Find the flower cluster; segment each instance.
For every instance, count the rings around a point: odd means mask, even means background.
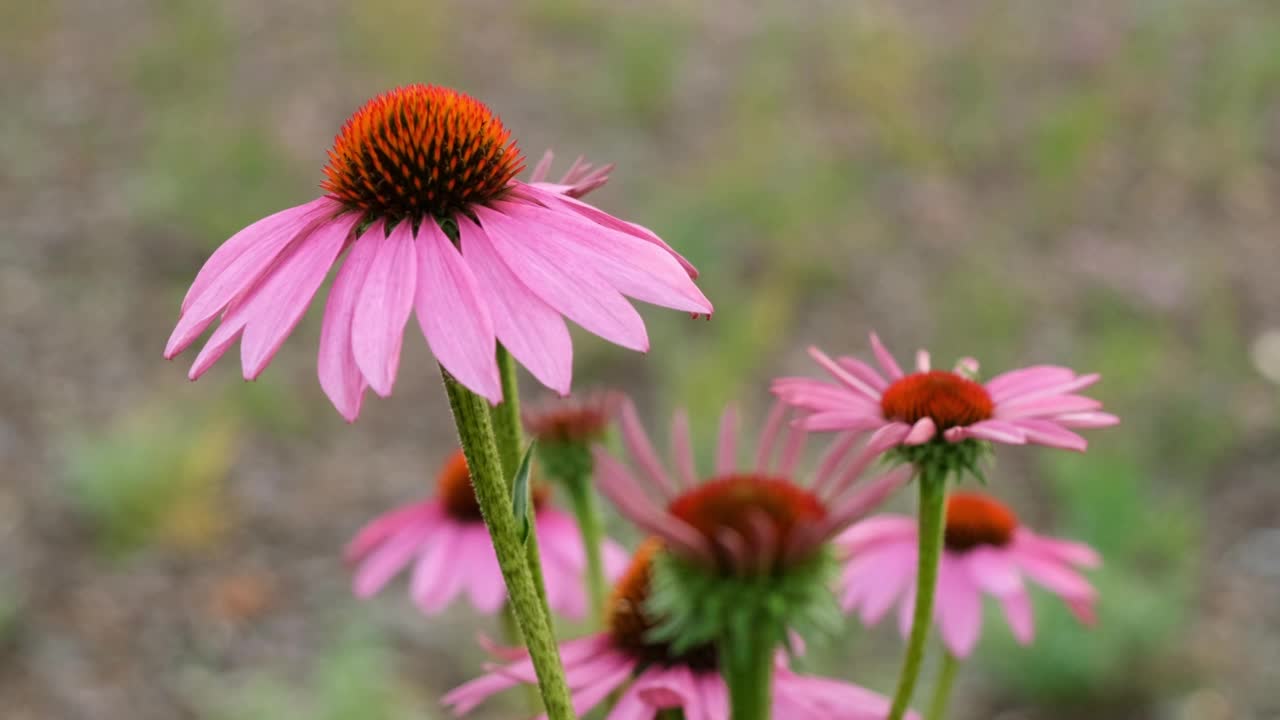
[[[164,355],[174,358],[215,325],[188,374],[201,377],[239,338],[244,378],[256,378],[272,360],[333,268],[337,269],[321,323],[317,368],[321,387],[345,420],[358,418],[366,389],[389,396],[398,374],[405,325],[413,313],[442,373],[461,446],[442,463],[432,496],[384,514],[359,531],[347,549],[355,595],[370,598],[407,570],[410,599],[425,614],[434,615],[462,596],[482,615],[508,608],[525,648],[485,644],[499,662],[443,698],[459,716],[513,685],[537,684],[549,717],[562,720],[603,707],[607,720],[651,720],[677,713],[690,720],[820,717],[859,720],[907,717],[930,626],[937,624],[949,663],[970,656],[979,641],[984,595],[998,602],[1017,641],[1030,643],[1034,632],[1028,581],[1054,592],[1085,624],[1094,622],[1097,593],[1079,570],[1099,565],[1099,554],[1082,544],[1039,535],[991,495],[948,489],[984,468],[1000,443],[1086,450],[1080,430],[1117,424],[1096,399],[1079,394],[1100,376],[1042,364],[980,380],[978,361],[965,357],[951,370],[933,369],[929,352],[918,351],[913,372],[905,372],[873,332],[869,338],[875,363],[808,350],[828,378],[784,377],[771,383],[776,400],[756,436],[741,436],[735,406],[725,409],[703,471],[687,414],[675,412],[664,464],[632,400],[619,391],[570,395],[573,353],[566,318],[606,340],[634,350],[649,350],[645,325],[627,298],[709,317],[713,307],[696,285],[697,270],[654,233],[583,202],[582,197],[607,182],[612,169],[576,161],[558,181],[549,182],[550,152],[523,182],[524,158],[510,132],[489,108],[460,91],[413,84],[376,97],[351,116],[332,143],[319,198],[258,220],[216,249],[190,286]],[[893,699],[842,681],[793,671],[807,635],[832,636],[850,612],[870,626],[895,608],[908,648]],[[631,555],[604,534],[597,491],[646,538]],[[513,359],[560,396],[520,413]],[[596,623],[595,633],[560,643],[553,634],[551,611]],[[917,517],[876,513],[899,489],[914,481],[920,495]],[[835,433],[811,462],[806,444],[819,433]],[[949,684],[942,684],[929,716],[939,718]],[[611,448],[609,435],[616,426],[627,460]],[[522,444],[523,430],[533,436],[537,451]]]

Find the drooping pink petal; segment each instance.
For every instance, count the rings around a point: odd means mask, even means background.
[[[498,612],[507,600],[507,592],[505,582],[491,541],[487,529],[482,526],[476,528],[477,534],[483,536],[482,542],[472,543],[470,559],[466,564],[460,566],[466,570],[460,573],[456,566],[453,571],[464,576],[468,595],[474,608],[483,614],[492,614]]]
[[[349,238],[357,219],[354,215],[348,214],[318,225],[308,234],[297,239],[290,248],[281,253],[274,268],[264,275],[252,293],[230,310],[224,321],[234,325],[244,318],[245,326],[241,343],[242,368],[245,379],[255,379],[263,370],[301,318]]]
[[[571,208],[593,222],[612,230],[628,234],[655,245],[674,257],[691,279],[697,279],[699,274],[696,268],[651,230],[640,225],[619,219],[571,196],[560,195],[536,191],[530,194],[549,206],[561,205]]]
[[[882,452],[902,442],[911,431],[912,426],[902,422],[892,422],[875,431],[867,442],[867,450],[876,453]]]
[[[501,258],[482,229],[467,217],[460,215],[455,218],[459,229],[463,256],[480,286],[484,288],[497,339],[540,381],[563,396],[570,391],[572,372],[572,345],[569,333],[561,314],[532,292]]]
[[[405,527],[416,525],[432,525],[440,518],[440,507],[437,501],[427,501],[412,504],[396,509],[379,516],[362,528],[346,547],[344,555],[348,562],[358,562],[376,547]]]
[[[784,403],[775,401],[772,405],[764,424],[758,443],[755,467],[758,472],[763,472],[767,471],[775,442],[788,408]]]
[[[867,483],[849,497],[835,500],[835,504],[825,523],[828,532],[837,531],[876,508],[911,479],[913,472],[912,466],[904,465],[889,471]]]
[[[935,605],[935,610],[943,640],[952,654],[961,659],[967,658],[976,645],[980,632],[982,620],[981,595],[963,570],[947,562],[945,556],[939,568],[939,577]]]
[[[358,597],[367,598],[377,593],[393,577],[403,569],[418,552],[423,542],[432,532],[433,528],[415,525],[402,529],[379,547],[371,551],[360,565],[353,579],[353,591]]]
[[[321,198],[285,210],[262,219],[241,230],[220,246],[208,259],[195,278],[182,303],[181,316],[166,346],[164,357],[171,359],[181,352],[204,331],[216,316],[271,268],[276,257],[296,238],[315,224],[337,214],[342,208],[328,198]]]
[[[357,365],[352,345],[352,323],[355,310],[365,278],[377,250],[377,242],[354,242],[343,262],[328,296],[322,324],[317,363],[318,376],[322,388],[341,415],[349,422],[354,422],[360,412],[365,388],[369,385]],[[382,233],[382,222],[374,222],[364,234]]]
[[[1026,418],[1012,422],[1023,431],[1028,441],[1046,446],[1083,452],[1087,449],[1087,440],[1081,436],[1064,428],[1052,420]]]
[[[1034,627],[1032,606],[1027,592],[1024,588],[1017,591],[998,597],[1007,622],[1016,640],[1021,644],[1026,645],[1030,643],[1034,635]]]
[[[1090,583],[1070,567],[1033,551],[1029,552],[1020,547],[1014,547],[1013,556],[1027,576],[1044,587],[1065,598],[1094,598],[1096,592]]]
[[[410,583],[410,596],[419,609],[426,614],[434,614],[444,610],[457,594],[462,575],[455,564],[465,540],[464,536],[465,528],[450,519],[442,522],[423,549],[414,568]]]
[[[1054,421],[1065,427],[1090,429],[1114,426],[1120,422],[1118,417],[1110,413],[1093,411],[1095,412],[1067,413],[1054,415]]]
[[[1041,536],[1023,527],[1016,530],[1014,542],[1032,552],[1039,553],[1051,559],[1088,568],[1098,567],[1101,563],[1101,556],[1091,547],[1082,543]]]
[[[1017,565],[1004,549],[985,546],[980,546],[961,554],[952,555],[951,560],[957,567],[965,569],[974,583],[981,589],[990,594],[1001,597],[1022,591],[1023,583]]]
[[[627,397],[621,404],[619,417],[623,440],[632,457],[652,483],[654,488],[666,499],[676,495],[676,487],[663,468],[640,420],[634,403]]]
[[[530,229],[498,212],[477,205],[474,210],[492,244],[507,266],[521,278],[528,289],[557,311],[598,336],[629,349],[647,351],[649,343],[642,319],[620,293],[589,266],[584,266],[578,257],[554,244],[530,242],[525,236],[531,233]]]
[[[492,320],[475,278],[454,246],[435,222],[423,222],[415,245],[418,253],[417,288],[415,307],[419,324],[436,359],[461,384],[496,405],[502,401],[502,392],[496,360],[496,342]]]
[[[839,535],[835,542],[845,557],[852,557],[856,555],[887,544],[904,543],[914,547],[916,540],[916,523],[914,519],[906,516],[893,514],[880,514],[853,525]]]
[[[412,310],[418,282],[418,265],[411,221],[401,221],[387,236],[379,227],[372,227],[358,240],[357,244],[369,243],[375,245],[374,255],[367,269],[353,315],[351,329],[351,345],[357,365],[373,390],[384,398],[391,394],[397,373],[405,326]],[[428,221],[423,225],[435,225]]]
[[[492,206],[514,220],[537,230],[542,243],[549,245],[554,244],[577,257],[579,264],[588,264],[622,294],[660,306],[701,314],[710,314],[714,308],[671,254],[650,243],[587,221],[575,213],[554,210],[538,205],[513,202],[498,202]]]
[[[916,368],[917,372],[925,373],[931,371],[931,360],[930,353],[924,349],[918,349],[916,355]]]
[[[893,605],[898,596],[906,589],[915,573],[915,553],[913,548],[905,544],[888,544],[854,557],[845,570],[846,580],[842,602],[847,609],[856,605],[860,606],[860,617],[863,623],[869,626],[878,623]]]
[[[957,435],[960,439],[974,438],[1009,444],[1026,444],[1026,433],[1021,427],[1012,423],[998,420],[985,420],[966,427],[959,427],[949,429],[959,431],[951,435],[944,435],[949,442],[956,442],[951,438]]]

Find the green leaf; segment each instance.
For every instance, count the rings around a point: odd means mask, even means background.
[[[514,514],[520,529],[520,539],[522,544],[527,541],[531,526],[530,488],[529,483],[531,459],[535,443],[531,442],[524,454],[512,484],[512,505]]]

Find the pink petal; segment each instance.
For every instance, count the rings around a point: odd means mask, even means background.
[[[382,545],[368,554],[357,570],[353,580],[353,591],[358,597],[365,598],[372,596],[382,589],[388,581],[404,568],[421,548],[422,544],[433,532],[435,526],[419,526],[415,525],[404,528],[389,539]]]
[[[322,324],[317,365],[319,380],[323,390],[340,413],[349,423],[358,417],[367,383],[357,364],[352,347],[352,321],[365,277],[376,253],[377,242],[362,241],[354,243],[343,262],[328,296]],[[366,237],[371,232],[381,233],[381,222],[372,225],[366,232]]]
[[[1024,586],[1017,565],[1009,554],[1003,549],[988,547],[976,547],[967,552],[953,556],[953,560],[957,567],[966,569],[970,577],[979,588],[993,595],[1001,597],[1022,591]]]
[[[716,475],[726,475],[736,470],[736,446],[737,412],[733,405],[729,405],[724,409],[720,421],[717,448]]]
[[[1090,583],[1072,568],[1054,558],[1042,555],[1034,550],[1025,549],[1019,546],[1014,548],[1014,557],[1028,577],[1053,592],[1067,599],[1091,599],[1096,596],[1096,592]]]
[[[870,335],[870,341],[877,360],[881,367],[891,380],[897,380],[904,377],[904,373],[894,359],[881,342],[877,334],[873,332]]]
[[[1019,402],[1015,401],[1007,404],[998,404],[995,413],[997,419],[1009,420],[1030,417],[1050,416],[1061,413],[1077,413],[1097,410],[1101,407],[1101,403],[1094,399],[1075,395],[1062,395]]]
[[[410,596],[421,611],[430,615],[444,610],[457,594],[460,578],[449,575],[459,576],[455,563],[464,539],[465,528],[450,519],[440,524],[419,556],[410,583]]]
[[[847,566],[844,575],[845,581],[843,603],[848,610],[856,604],[861,609],[860,618],[864,625],[870,626],[878,623],[892,606],[895,600],[909,585],[916,572],[915,548],[905,544],[890,544],[854,557]]]
[[[319,198],[308,203],[290,208],[262,219],[239,231],[216,250],[198,273],[183,301],[181,316],[166,346],[164,357],[171,359],[181,352],[205,330],[215,317],[237,297],[254,284],[271,268],[276,257],[296,238],[318,222],[339,212],[342,208],[328,198]]]
[[[638,416],[635,406],[629,397],[621,405],[619,418],[624,442],[632,457],[652,482],[654,487],[667,499],[676,495],[676,486],[664,470]]]
[[[1084,452],[1087,448],[1087,441],[1081,436],[1062,427],[1053,421],[1036,419],[1020,419],[1012,423],[1024,432],[1028,442],[1057,448]]]
[[[859,359],[849,356],[841,356],[835,359],[845,370],[861,380],[876,391],[878,397],[887,388],[889,383],[872,367]]]
[[[1017,445],[1026,444],[1026,434],[1020,426],[1013,423],[996,420],[986,420],[967,427],[950,429],[959,431],[956,435],[962,438],[973,438]],[[951,437],[947,437],[948,441],[954,442]]]
[[[569,196],[536,192],[532,194],[548,205],[561,204],[572,209],[592,221],[609,229],[628,234],[655,245],[674,257],[690,278],[697,279],[699,273],[696,268],[651,230],[637,224],[622,220],[606,213],[591,205]]]
[[[892,422],[885,425],[875,432],[868,440],[866,448],[869,452],[879,453],[897,445],[904,440],[911,431],[912,426],[902,422]]]
[[[481,613],[491,615],[501,610],[507,599],[507,592],[503,575],[486,528],[481,526],[475,529],[482,538],[473,544],[470,561],[460,567],[454,566],[453,572],[463,575],[469,597],[474,608]]]
[[[932,418],[926,417],[917,421],[911,428],[908,434],[903,438],[902,443],[910,446],[923,444],[933,439],[937,432],[936,425]]]
[[[464,215],[455,217],[459,229],[463,256],[480,286],[486,289],[489,308],[497,338],[540,382],[563,395],[570,391],[572,372],[572,342],[564,320],[559,313],[530,290],[499,256],[490,239],[481,228]]]
[[[671,445],[678,483],[686,488],[693,487],[697,482],[697,475],[691,445],[689,424],[687,412],[682,408],[674,412],[671,429]]]
[[[382,514],[362,528],[348,544],[344,555],[348,562],[358,562],[373,549],[405,527],[435,523],[440,514],[440,506],[435,500],[410,504]]]
[[[1000,404],[1022,403],[1051,396],[1069,394],[1094,384],[1100,379],[1100,374],[1094,373],[1081,376],[1077,376],[1061,382],[1028,386],[1026,385],[1016,386],[1012,392],[1006,391],[998,402]]]
[[[714,308],[671,254],[649,242],[591,223],[572,211],[556,210],[536,205],[512,202],[497,202],[494,207],[519,222],[538,228],[538,236],[544,245],[556,244],[575,254],[588,263],[615,288],[625,295],[660,306],[702,314],[711,314]]]
[[[1056,415],[1053,420],[1064,427],[1083,428],[1099,428],[1117,425],[1120,421],[1118,417],[1109,413],[1093,411],[1094,412],[1067,413]]]
[[[921,349],[917,351],[916,358],[916,366],[917,372],[925,373],[931,371],[931,359],[930,354],[927,350]]]
[[[914,548],[916,544],[916,520],[907,516],[891,514],[882,514],[861,521],[847,529],[836,538],[835,543],[845,557],[852,557],[859,553],[868,552],[873,548],[892,543],[904,543]]]
[[[997,403],[1013,394],[1024,392],[1029,388],[1040,387],[1070,381],[1075,377],[1074,371],[1066,367],[1042,365],[1019,369],[1001,374],[988,381],[985,385],[993,400]]]
[[[405,327],[412,309],[416,290],[418,265],[410,220],[401,221],[386,237],[380,224],[374,224],[356,243],[373,243],[376,248],[367,270],[354,311],[351,328],[352,349],[357,365],[373,390],[384,398],[391,394],[397,373]],[[423,225],[435,225],[432,221]]]
[[[530,241],[528,235],[537,236],[538,227],[531,228],[500,213],[478,205],[474,210],[493,246],[509,268],[519,276],[530,290],[554,309],[596,335],[629,349],[647,351],[648,340],[642,319],[619,292],[589,266],[583,264],[583,259],[555,244]]]
[[[882,394],[854,374],[850,373],[815,346],[810,346],[807,353],[824,369],[836,379],[851,390],[857,393],[872,404],[878,404]]]
[[[415,246],[418,252],[417,290],[415,304],[418,322],[436,359],[458,382],[496,405],[503,399],[496,359],[496,343],[492,320],[475,278],[456,249],[435,222],[423,222]]]
[[[1098,552],[1088,545],[1077,542],[1046,537],[1036,534],[1025,528],[1018,528],[1015,532],[1015,538],[1014,542],[1021,546],[1025,546],[1029,552],[1037,553],[1055,560],[1089,568],[1101,566],[1101,558]]]
[[[1021,644],[1026,645],[1030,643],[1034,635],[1034,626],[1032,608],[1029,596],[1024,588],[1019,590],[999,597],[1006,620],[1016,640]]]
[[[241,343],[242,368],[246,379],[254,379],[260,374],[299,321],[345,245],[358,218],[350,214],[317,226],[309,235],[299,238],[290,249],[280,255],[278,263],[260,282],[243,303],[230,310],[224,322],[234,325],[243,320],[245,327]]]
[[[938,619],[944,642],[953,655],[960,659],[967,658],[976,645],[980,632],[982,621],[981,596],[978,590],[969,580],[963,570],[952,564],[944,557],[940,567],[938,587],[935,602],[935,615]]]

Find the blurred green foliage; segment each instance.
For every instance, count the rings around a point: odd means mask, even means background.
[[[205,703],[210,709],[209,720],[391,720],[424,719],[436,716],[410,709],[390,655],[382,639],[364,622],[350,622],[338,632],[336,641],[311,660],[312,671],[304,682],[286,681],[268,674],[256,675],[243,687],[210,689]]]
[[[160,417],[145,414],[128,419],[103,433],[74,442],[68,450],[68,487],[73,503],[90,522],[104,551],[121,556],[153,542],[195,549],[207,546],[225,530],[228,518],[221,496],[221,485],[235,457],[236,431],[226,420],[189,421],[175,416]]]

